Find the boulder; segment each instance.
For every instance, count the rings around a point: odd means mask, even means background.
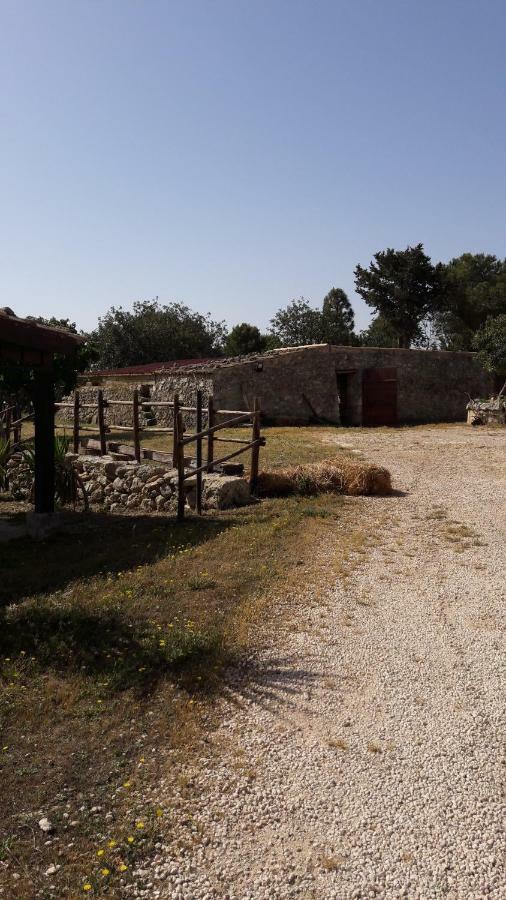
[[[226,509],[238,506],[246,505],[252,501],[248,482],[242,478],[234,476],[224,476],[217,474],[203,475],[202,492],[202,504],[204,509]],[[187,488],[187,498],[190,506],[194,508],[196,504],[196,486],[193,478]]]

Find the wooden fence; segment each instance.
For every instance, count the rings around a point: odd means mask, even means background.
[[[265,445],[265,439],[261,434],[261,414],[259,402],[255,398],[252,411],[216,409],[212,395],[204,407],[202,391],[197,391],[195,407],[181,405],[177,394],[171,401],[142,401],[136,388],[131,400],[106,399],[101,389],[97,391],[96,402],[82,402],[78,390],[71,401],[55,403],[55,410],[71,410],[72,450],[77,454],[82,443],[89,449],[104,455],[110,452],[128,456],[140,463],[143,458],[171,464],[178,471],[178,521],[184,519],[185,499],[185,481],[192,477],[196,478],[196,512],[202,514],[202,476],[204,472],[211,473],[231,459],[246,453],[251,452],[250,473],[250,489],[254,495],[257,486],[260,447]],[[3,405],[0,409],[0,438],[3,434],[13,449],[23,443],[21,432],[22,423],[34,418],[32,413],[21,416],[19,407]],[[143,430],[140,425],[140,415],[144,407],[164,408],[173,411],[173,427],[149,426]],[[132,426],[117,426],[106,424],[105,410],[114,406],[131,407]],[[141,431],[148,433],[172,435],[170,450],[164,451],[141,446]],[[219,435],[223,429],[251,424],[251,435],[248,439]],[[108,435],[115,431],[132,432],[132,445],[108,440]],[[240,445],[236,449],[219,458],[215,455],[215,444],[220,442]],[[193,413],[197,430],[192,433],[185,431],[184,412]],[[82,410],[92,410],[96,415],[96,425],[81,423]],[[185,448],[195,443],[195,460],[185,457]],[[206,449],[205,462],[203,458],[204,444]],[[207,418],[207,428],[202,426]],[[56,427],[66,427],[61,422]],[[95,437],[86,436],[91,431]]]
[[[5,402],[0,408],[0,437],[4,440],[13,448],[21,443],[21,430],[23,422],[33,418],[33,414],[21,415],[21,408],[17,405],[9,405]]]
[[[84,409],[96,411],[98,431],[98,439],[88,438],[87,447],[102,454],[115,452],[130,456],[139,462],[144,459],[171,463],[178,472],[178,517],[180,521],[184,518],[185,500],[185,481],[194,476],[196,480],[196,511],[200,515],[202,511],[202,476],[204,472],[211,473],[230,459],[251,451],[250,478],[251,492],[255,493],[257,485],[260,447],[266,445],[261,433],[259,401],[255,399],[252,411],[216,409],[211,395],[204,408],[202,391],[197,391],[195,406],[182,406],[177,393],[171,401],[142,401],[136,388],[133,393],[132,400],[105,399],[102,391],[98,389],[96,403],[82,403],[77,390],[72,402],[56,404],[57,409],[72,409],[73,451],[77,453],[85,431],[92,430],[96,433],[96,427],[80,424],[80,411]],[[140,428],[140,415],[143,409],[156,407],[172,410],[174,427],[150,426],[144,429]],[[105,425],[105,409],[116,406],[130,407],[132,414],[132,426]],[[143,429],[146,433],[172,435],[171,451],[155,450],[141,446],[141,433]],[[239,437],[219,436],[218,431],[251,422],[251,438],[247,440]],[[115,430],[132,433],[132,445],[107,440],[107,435]],[[239,448],[217,459],[215,453],[215,443],[239,444]],[[196,431],[191,434],[185,430],[184,413],[194,414]],[[185,456],[185,447],[196,444],[195,463]],[[203,448],[205,442],[207,460],[203,461]],[[207,428],[203,428],[204,417],[207,419]]]

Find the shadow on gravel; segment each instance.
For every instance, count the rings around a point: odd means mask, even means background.
[[[245,703],[258,705],[265,709],[283,705],[290,707],[295,697],[310,689],[316,679],[321,678],[321,673],[298,668],[291,664],[296,661],[286,658],[274,658],[264,663],[260,660],[251,659],[243,663],[235,669],[231,671],[221,688],[222,695],[230,702],[237,706],[241,706]]]

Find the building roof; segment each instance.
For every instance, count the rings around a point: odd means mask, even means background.
[[[46,354],[61,353],[65,354],[71,352],[85,340],[82,336],[74,334],[65,329],[41,324],[32,319],[25,319],[17,317],[10,307],[0,308],[0,343],[12,346],[22,350],[32,350]]]
[[[329,347],[329,344],[314,344],[294,347],[277,348],[273,350],[229,357],[196,358],[175,360],[104,370],[91,371],[81,377],[104,377],[125,376],[139,374],[155,374],[183,368],[208,368],[212,369],[241,364],[288,354],[310,349]]]

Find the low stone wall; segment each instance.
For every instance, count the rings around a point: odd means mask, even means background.
[[[116,461],[110,457],[80,456],[74,463],[86,488],[90,504],[102,506],[112,512],[122,508],[133,509],[168,511],[174,511],[177,506],[177,475],[176,470],[161,466],[142,465],[135,462]]]
[[[120,461],[108,456],[70,456],[85,487],[90,505],[104,509],[112,513],[122,510],[161,511],[175,514],[177,507],[177,470],[166,466]],[[251,499],[248,483],[240,477],[206,473],[203,477],[203,509],[225,509],[250,503]],[[15,500],[30,500],[32,484],[32,474],[20,454],[15,454],[7,465],[9,488]],[[185,480],[186,499],[191,507],[195,507],[195,477]]]

